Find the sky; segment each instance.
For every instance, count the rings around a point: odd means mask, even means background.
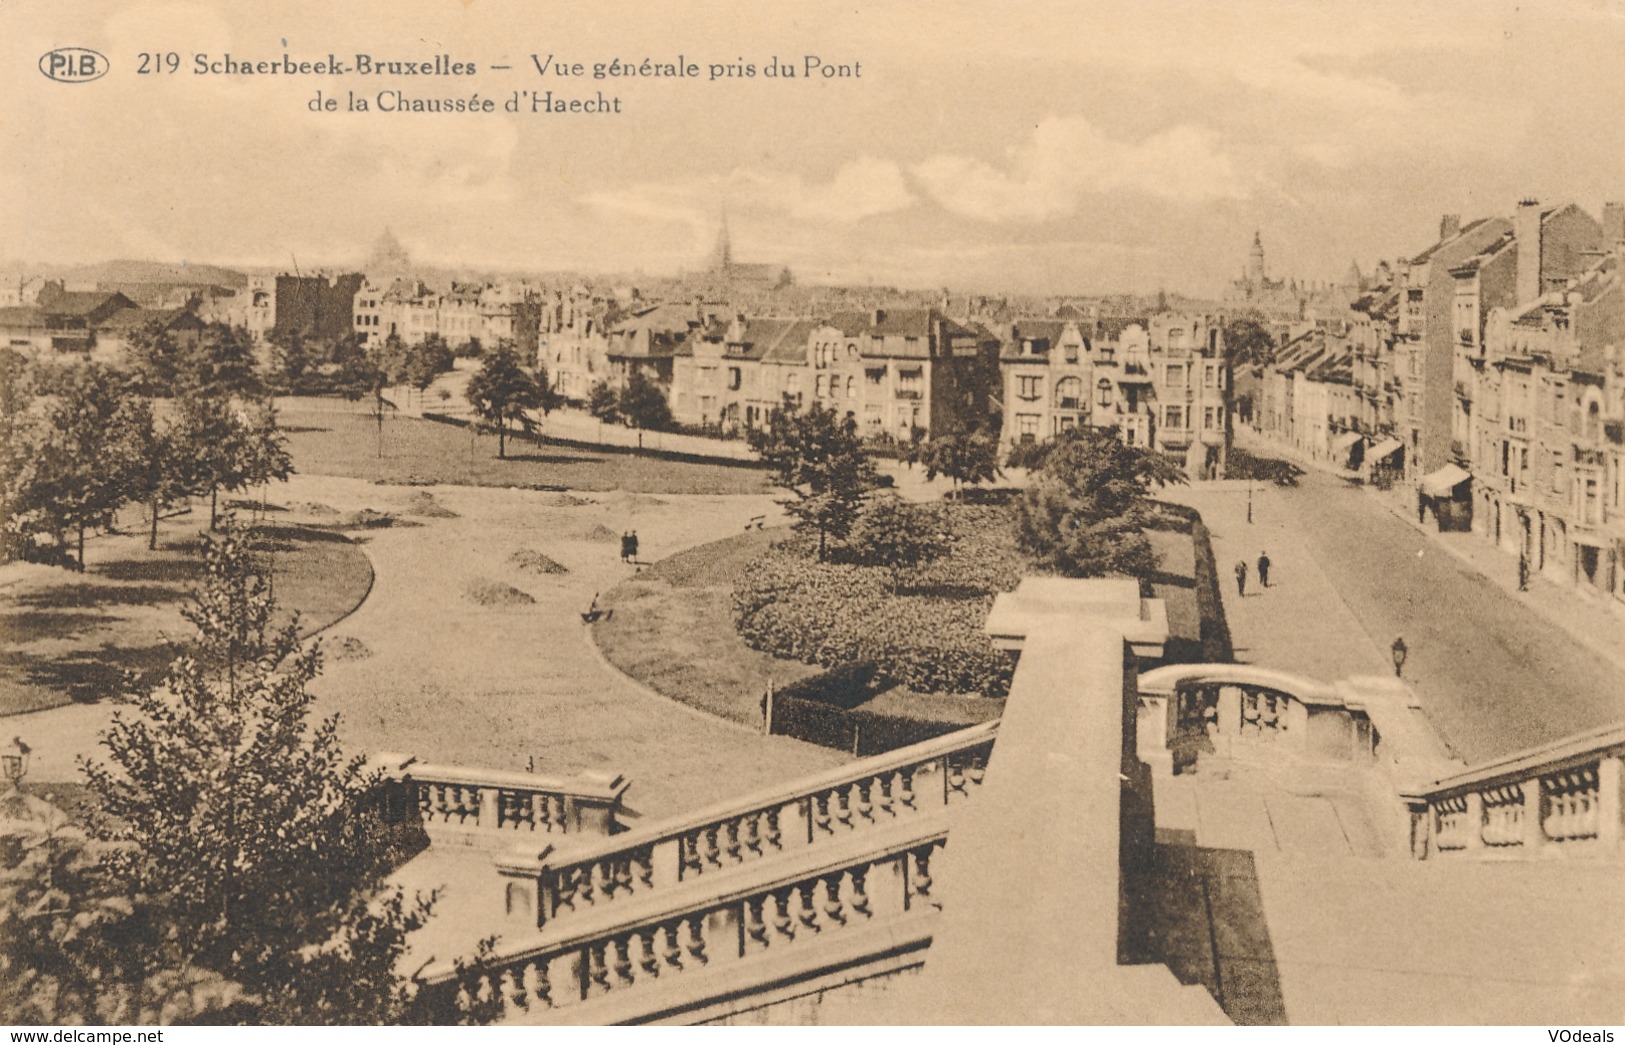
[[[1574,200],[1593,212],[1625,193],[1625,0],[1339,2],[916,0],[775,3],[462,0],[231,4],[7,0],[0,12],[0,258],[55,264],[130,258],[292,268],[357,265],[386,226],[422,263],[485,269],[674,272],[702,267],[726,212],[736,260],[788,264],[802,280],[1050,294],[1172,290],[1211,296],[1242,270],[1255,229],[1263,236],[1271,275],[1335,280],[1355,261],[1418,253],[1434,240],[1441,214],[1509,214],[1521,197]],[[196,76],[194,55],[242,60],[431,59],[476,63],[475,76]],[[419,98],[494,98],[495,113],[344,112],[350,92],[372,101],[388,90]],[[507,114],[501,104],[519,91],[620,99],[621,113]],[[90,47],[108,58],[108,75],[87,83],[56,83],[40,73],[41,55],[61,47]],[[592,77],[596,62],[677,63],[697,64],[697,78]],[[857,75],[767,77],[773,58],[803,73],[809,56]],[[178,55],[177,73],[139,74],[142,52]],[[538,75],[531,56],[585,66],[585,76]],[[311,112],[317,90],[340,99],[340,112]],[[726,75],[725,65],[757,67],[754,77]]]

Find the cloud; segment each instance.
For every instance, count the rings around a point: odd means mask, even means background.
[[[987,221],[1044,220],[1075,214],[1086,195],[1122,192],[1183,202],[1202,202],[1246,197],[1244,182],[1212,131],[1189,125],[1176,126],[1134,143],[1109,139],[1081,116],[1047,118],[1036,127],[1031,142],[1012,150],[1003,169],[961,154],[937,155],[912,166],[909,171],[931,197],[952,213]]]

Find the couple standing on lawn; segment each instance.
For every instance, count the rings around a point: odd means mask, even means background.
[[[1260,582],[1263,587],[1269,587],[1269,575],[1271,561],[1266,551],[1261,553],[1257,561],[1257,569]],[[1238,560],[1234,569],[1239,595],[1244,596],[1249,567],[1245,560]]]

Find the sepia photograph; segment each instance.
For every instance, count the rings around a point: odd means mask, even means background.
[[[1522,1028],[1505,1039],[1608,1043],[1625,1016],[1625,0],[896,0],[755,2],[0,0],[0,995],[12,1041],[157,1042],[179,1027],[569,1027],[1052,1026]]]

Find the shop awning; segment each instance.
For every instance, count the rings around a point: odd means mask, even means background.
[[[1346,461],[1353,446],[1361,440],[1362,436],[1357,432],[1344,432],[1333,437],[1330,442],[1330,447],[1333,458]]]
[[[1457,486],[1471,479],[1470,473],[1454,464],[1448,464],[1423,477],[1419,484],[1422,493],[1429,497],[1440,498],[1448,497]]]
[[[1367,463],[1383,460],[1404,448],[1404,444],[1396,439],[1389,438],[1382,441],[1373,446],[1366,456]]]

